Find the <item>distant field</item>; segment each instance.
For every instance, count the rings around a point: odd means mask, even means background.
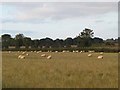
[[[14,52],[10,53],[6,52],[3,52],[2,55],[2,87],[5,88],[117,88],[118,86],[118,54],[116,53],[105,53],[103,54],[104,58],[102,59],[97,59],[97,55],[98,57],[99,53],[93,53],[93,56],[91,57],[87,57],[88,53],[82,53],[64,52],[66,53],[60,52],[57,53],[53,52],[43,52],[39,53],[33,52],[27,52],[30,54],[24,59],[19,59],[17,58],[19,54],[20,55],[21,52]],[[52,59],[49,60],[44,57],[40,57],[42,56],[40,55],[44,53],[48,55],[52,55]]]

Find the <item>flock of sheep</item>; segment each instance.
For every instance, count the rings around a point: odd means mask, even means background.
[[[96,58],[100,59],[103,59],[103,52],[100,52],[100,55]],[[92,54],[88,54],[88,57],[92,57]]]
[[[25,59],[26,56],[30,56],[29,55],[25,50],[25,52],[21,52],[23,53],[19,55],[18,58],[19,59]],[[41,57],[46,57],[47,59],[51,59],[53,57],[50,55],[47,56],[46,54],[42,54]],[[33,52],[40,53],[42,51],[37,51],[39,52],[35,51]],[[19,52],[19,51],[18,50],[18,52]],[[31,50],[31,52],[32,52],[32,51]]]
[[[28,51],[25,51],[21,53],[18,57],[18,59],[25,59],[26,56],[28,56],[30,55],[26,52]],[[41,54],[41,57],[46,57],[44,58],[51,59],[52,57],[52,55]],[[97,58],[99,59],[103,59],[103,52],[100,52]],[[88,57],[92,57],[94,52],[96,51],[88,51],[89,55],[88,53]],[[80,51],[80,52],[77,50],[72,52],[75,53],[84,53],[86,51]],[[40,53],[43,51],[32,51],[30,52]],[[61,52],[70,52],[68,51],[62,50],[64,51]],[[55,53],[58,53],[58,51],[55,51]],[[51,52],[53,51],[49,51],[47,52]],[[11,53],[11,51],[8,52]],[[19,50],[18,52],[20,52]]]

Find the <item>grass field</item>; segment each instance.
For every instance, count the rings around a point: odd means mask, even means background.
[[[93,53],[93,56],[91,57],[87,57],[88,53],[82,53],[64,52],[66,53],[60,52],[56,53],[52,52],[47,53],[46,51],[45,54],[50,55],[52,55],[52,59],[49,60],[44,57],[41,57],[41,54],[43,54],[43,52],[39,53],[33,52],[29,52],[29,56],[25,56],[27,57],[24,59],[19,59],[17,58],[18,56],[21,52],[14,52],[10,53],[6,52],[3,52],[2,55],[2,87],[5,88],[117,88],[118,86],[118,54],[116,53],[105,53],[103,54],[104,58],[102,59],[97,59],[97,55],[98,57],[99,53]]]

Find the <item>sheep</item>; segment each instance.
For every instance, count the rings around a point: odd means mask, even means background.
[[[100,52],[100,55],[103,55],[103,52]]]
[[[103,56],[101,55],[97,57],[99,58],[97,59],[103,59]]]
[[[33,51],[36,52],[38,51]]]
[[[61,51],[64,52],[65,52],[65,50]]]
[[[20,59],[22,55],[20,55],[19,54],[18,59]]]
[[[25,56],[21,56],[20,60],[21,59],[25,59]]]
[[[46,54],[42,54],[41,57],[46,57]]]
[[[25,56],[24,55],[20,55],[19,54],[18,59],[25,59]]]
[[[39,51],[36,53],[41,53]]]
[[[93,54],[88,54],[88,57],[91,57],[92,55]]]
[[[83,51],[80,51],[81,54]]]
[[[58,51],[55,51],[55,53],[58,53]]]
[[[73,54],[75,52],[73,49]]]
[[[76,50],[75,52],[78,53],[80,51]]]
[[[92,50],[94,51],[87,51],[90,53],[94,53],[96,51]]]
[[[50,54],[47,58],[47,59],[51,59],[52,57]]]
[[[11,53],[11,51],[7,52],[10,53]]]
[[[65,51],[69,53],[70,51],[69,50]]]
[[[29,56],[28,52],[27,54],[26,52],[26,56]]]
[[[37,51],[37,53],[43,52],[41,51]]]
[[[23,55],[27,52],[22,52],[22,56]]]

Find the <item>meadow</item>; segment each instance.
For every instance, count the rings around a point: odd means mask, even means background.
[[[59,53],[51,52],[43,52],[39,53],[33,52],[28,52],[30,56],[26,56],[25,59],[18,59],[18,55],[22,54],[20,53],[22,52],[12,52],[10,53],[6,52],[2,52],[2,87],[5,88],[117,88],[118,86],[118,53],[104,53],[103,56],[105,58],[101,59],[98,59],[97,56],[101,54],[99,53],[92,53],[92,57],[88,57],[88,52],[83,53],[63,52],[57,52]],[[50,59],[46,59],[45,57],[41,57],[41,53],[42,54],[44,53],[47,55],[52,55],[52,58]]]

